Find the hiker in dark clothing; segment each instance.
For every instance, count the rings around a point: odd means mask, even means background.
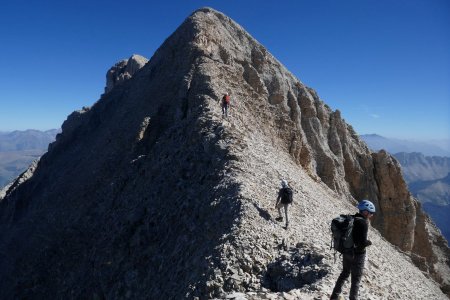
[[[221,102],[222,110],[222,114],[224,117],[228,117],[228,109],[230,105],[230,98],[229,93],[226,93],[223,97]]]
[[[362,200],[358,205],[359,213],[354,215],[354,220],[352,234],[354,245],[354,247],[347,252],[343,254],[343,269],[335,285],[330,299],[338,299],[338,296],[341,294],[343,285],[349,276],[351,275],[351,285],[349,299],[354,300],[358,299],[358,295],[359,285],[362,277],[365,261],[366,251],[366,247],[372,245],[371,241],[367,239],[369,220],[375,212],[375,207],[373,203],[367,200]]]
[[[289,224],[288,213],[288,207],[292,202],[292,190],[289,186],[287,181],[283,179],[281,182],[281,188],[279,191],[275,206],[278,210],[279,216],[276,220],[282,222],[283,220],[282,214],[281,212],[281,208],[284,207],[285,212],[286,224],[286,228],[287,230]]]

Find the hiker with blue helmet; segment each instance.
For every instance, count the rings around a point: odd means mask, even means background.
[[[282,179],[281,182],[281,187],[278,193],[278,197],[277,198],[275,207],[278,209],[279,217],[275,219],[280,222],[284,221],[283,220],[283,217],[281,212],[281,208],[284,208],[286,221],[286,226],[285,228],[287,229],[289,225],[288,212],[288,208],[289,204],[291,204],[293,200],[293,193],[286,180]]]
[[[367,239],[369,220],[374,214],[376,210],[374,204],[368,200],[361,200],[357,206],[359,213],[353,215],[354,219],[353,224],[352,234],[354,246],[347,252],[343,253],[343,269],[336,283],[331,296],[331,300],[338,298],[342,291],[342,286],[351,274],[351,285],[349,299],[354,300],[358,299],[358,294],[359,286],[362,276],[364,267],[366,252],[366,247],[372,245],[371,241]]]

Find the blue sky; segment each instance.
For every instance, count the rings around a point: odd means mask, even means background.
[[[226,14],[240,24],[304,83],[317,91],[322,100],[334,109],[339,109],[344,117],[360,134],[377,133],[387,137],[423,139],[441,139],[450,137],[450,0],[401,0],[303,1],[299,0],[285,1],[232,1],[181,1],[54,1],[16,0],[2,3],[0,14],[0,131],[58,128],[71,112],[94,103],[103,91],[106,71],[117,61],[137,53],[149,58],[160,45],[182,22],[195,9],[205,6],[210,6]]]

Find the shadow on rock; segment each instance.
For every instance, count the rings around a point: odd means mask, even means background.
[[[311,248],[299,243],[296,247],[290,249],[273,262],[269,263],[267,267],[267,270],[263,278],[262,286],[274,292],[287,292],[293,289],[298,289],[313,284],[318,281],[329,273],[330,266],[323,263],[322,261],[324,256],[316,253]]]
[[[270,221],[272,218],[269,212],[266,210],[260,207],[257,203],[253,203],[254,206],[257,210],[260,216],[265,219],[265,220]]]

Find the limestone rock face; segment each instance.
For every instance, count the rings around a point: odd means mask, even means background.
[[[374,245],[368,249],[367,268],[361,291],[361,299],[445,299],[446,286],[449,254],[443,239],[406,189],[396,161],[386,153],[372,154],[337,111],[332,111],[316,94],[297,79],[239,25],[214,9],[204,8],[193,13],[162,45],[147,64],[131,78],[110,90],[93,106],[71,114],[63,125],[63,131],[39,162],[31,177],[7,191],[0,205],[0,254],[0,288],[5,298],[63,298],[68,295],[73,298],[196,299],[228,298],[267,299],[320,299],[329,296],[340,270],[329,249],[330,235],[329,222],[339,213],[354,213],[356,201],[367,197],[375,202],[378,212],[369,236]],[[294,190],[294,203],[290,208],[290,228],[285,230],[275,221],[276,211],[273,207],[281,178],[287,179]],[[225,91],[231,94],[230,118],[222,117],[219,102]]]
[[[106,75],[106,82],[105,93],[109,92],[116,86],[131,78],[135,73],[137,71],[143,67],[148,61],[148,59],[142,56],[134,54],[128,59],[122,60],[117,63],[109,69]]]
[[[373,154],[374,164],[375,178],[379,191],[378,205],[380,213],[375,222],[376,226],[385,237],[394,244],[398,246],[405,251],[411,251],[414,244],[414,235],[416,223],[416,202],[412,197],[408,190],[405,182],[402,177],[400,167],[397,161],[383,150]]]

